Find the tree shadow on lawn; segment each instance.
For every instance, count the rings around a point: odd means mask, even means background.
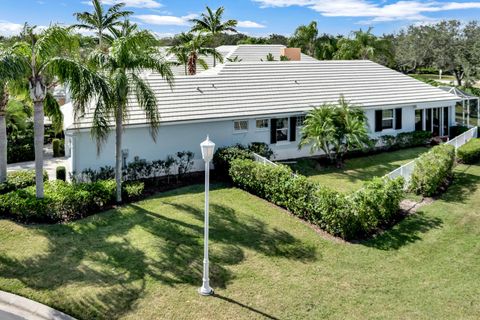
[[[0,273],[3,278],[18,279],[28,288],[38,291],[67,290],[68,296],[52,303],[54,307],[80,318],[117,318],[134,308],[137,300],[144,294],[147,278],[173,287],[178,284],[200,285],[202,275],[203,243],[203,210],[193,206],[171,202],[162,202],[202,223],[192,224],[189,219],[179,220],[169,215],[150,211],[136,204],[131,204],[120,211],[111,211],[71,224],[48,226],[29,226],[48,238],[49,247],[46,254],[41,254],[24,259],[18,259],[4,255],[0,257]],[[212,285],[217,288],[224,288],[234,279],[234,275],[227,267],[241,262],[245,259],[244,249],[253,250],[265,255],[297,260],[314,261],[316,256],[315,248],[304,243],[287,232],[269,228],[263,221],[247,215],[239,216],[234,208],[213,203],[211,207],[210,230],[211,247],[210,254],[211,267],[210,274]],[[142,239],[131,238],[131,232],[142,232]]]
[[[449,203],[464,203],[470,198],[472,194],[476,192],[480,184],[480,176],[466,172],[472,167],[468,165],[464,170],[455,172],[454,175],[454,179],[452,183],[448,188],[446,193],[441,196],[441,199]]]
[[[440,228],[443,224],[442,220],[436,217],[427,216],[423,212],[419,211],[408,216],[397,224],[391,229],[383,232],[370,239],[361,242],[362,245],[382,250],[397,250],[404,246],[415,242],[421,239],[421,235],[432,229]]]

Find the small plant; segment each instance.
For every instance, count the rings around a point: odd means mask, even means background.
[[[267,60],[265,60],[261,59],[262,63],[264,61],[270,61],[268,62],[275,61],[276,61],[272,53],[268,53],[265,59]]]
[[[144,189],[145,186],[143,182],[135,181],[131,182],[128,182],[123,185],[123,189],[124,197],[130,201],[138,200],[143,195]]]
[[[128,163],[127,167],[124,170],[124,174],[125,180],[129,181],[133,181],[141,179],[149,178],[151,176],[152,172],[152,164],[144,159],[140,159],[139,157],[135,157],[133,162]]]
[[[65,155],[64,146],[64,140],[56,139],[56,138],[52,140],[53,156],[54,157],[62,157]]]
[[[290,61],[291,59],[289,57],[282,55],[280,57],[280,61]]]
[[[193,166],[194,162],[193,163],[194,153],[190,151],[181,151],[176,153],[177,157],[176,163],[178,166],[178,173],[179,177],[181,177],[190,172]]]
[[[56,178],[57,180],[66,181],[66,168],[64,166],[60,166],[56,168]]]
[[[167,183],[170,183],[170,178],[172,170],[172,168],[175,164],[176,162],[173,156],[169,155],[166,159],[164,163],[163,171],[167,177]]]

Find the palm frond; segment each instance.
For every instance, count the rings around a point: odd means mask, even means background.
[[[63,129],[63,115],[60,109],[60,106],[55,98],[51,92],[47,92],[46,97],[44,101],[44,107],[45,115],[49,117],[51,119],[53,128],[55,132],[56,133],[60,133]]]
[[[133,73],[132,78],[135,88],[135,93],[136,99],[141,109],[145,111],[146,117],[149,122],[150,128],[150,134],[155,142],[158,133],[158,129],[160,124],[160,115],[158,110],[156,97],[154,92],[146,82]]]

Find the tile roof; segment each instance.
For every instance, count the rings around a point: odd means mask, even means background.
[[[282,46],[233,46],[230,51],[230,56],[238,55],[246,60],[239,62],[228,62],[194,76],[176,76],[173,91],[158,74],[152,73],[146,76],[156,95],[162,122],[193,121],[206,121],[215,119],[234,118],[305,112],[326,102],[336,102],[342,94],[353,104],[365,107],[378,107],[394,105],[410,105],[427,102],[442,102],[449,103],[458,100],[454,95],[368,60],[335,61],[319,61],[312,58],[306,58],[301,61],[275,62],[261,62],[255,59],[274,49],[279,51]],[[139,109],[132,96],[130,100],[129,113],[125,125],[138,125],[146,123],[145,113]],[[74,121],[73,128],[87,128],[91,127],[93,111]]]

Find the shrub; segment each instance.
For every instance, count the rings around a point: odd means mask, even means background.
[[[473,164],[479,161],[480,159],[480,139],[478,138],[474,138],[476,139],[472,139],[462,146],[457,150],[457,156],[459,161],[466,164]]]
[[[452,145],[442,145],[436,146],[426,153],[422,155],[416,160],[410,183],[410,189],[411,191],[424,196],[433,196],[439,191],[441,187],[447,185],[447,184],[453,173],[453,169],[455,158],[455,149]]]
[[[19,170],[21,171],[9,172],[7,175],[7,182],[0,184],[0,194],[7,193],[14,190],[21,189],[26,187],[35,185],[35,170]],[[48,180],[48,175],[45,170],[43,174],[44,178],[44,182]]]
[[[400,202],[403,198],[403,179],[389,180],[375,179],[366,184],[364,188],[351,196],[329,189],[309,180],[305,177],[300,175],[293,175],[291,169],[285,166],[269,166],[249,160],[236,159],[231,162],[230,175],[236,185],[273,203],[285,208],[300,218],[310,221],[329,233],[347,239],[358,238],[372,233],[381,226],[388,223],[394,219],[398,211]]]
[[[65,154],[65,149],[64,151],[65,146],[64,144],[64,140],[54,138],[52,141],[53,157],[63,157]]]
[[[253,156],[251,152],[247,150],[244,146],[240,145],[234,145],[236,146],[224,147],[218,148],[214,154],[213,161],[214,166],[217,174],[223,177],[228,177],[231,162],[236,159],[240,159],[244,160],[249,159],[253,160]]]
[[[268,144],[261,142],[252,142],[252,143],[248,145],[247,150],[251,152],[253,152],[268,159],[270,159],[274,154],[273,150],[268,146]]]
[[[176,163],[178,166],[178,174],[180,177],[190,172],[193,167],[194,161],[193,163],[194,153],[190,151],[181,151],[176,153],[177,157]]]
[[[56,178],[57,180],[66,181],[66,168],[64,166],[60,166],[56,168]]]
[[[469,130],[470,129],[466,126],[459,125],[455,126],[451,126],[450,129],[450,139],[457,137],[457,136],[462,134]]]
[[[35,195],[35,187],[31,186],[26,188],[17,190],[0,196],[0,214],[8,216],[15,220],[26,222],[56,222],[69,221],[74,219],[81,218],[98,211],[113,203],[115,194],[115,182],[111,180],[91,183],[85,183],[71,184],[58,180],[45,183],[45,195],[43,199],[37,199]]]
[[[136,182],[127,182],[122,185],[123,189],[123,197],[129,201],[138,200],[143,195],[144,189],[144,183],[139,181],[134,181]]]
[[[380,137],[380,142],[381,140],[383,146],[382,148],[386,150],[393,150],[403,148],[408,148],[427,145],[431,142],[432,137],[432,133],[427,131],[415,131],[411,132],[407,132],[401,133],[395,136],[391,135],[385,135]]]

